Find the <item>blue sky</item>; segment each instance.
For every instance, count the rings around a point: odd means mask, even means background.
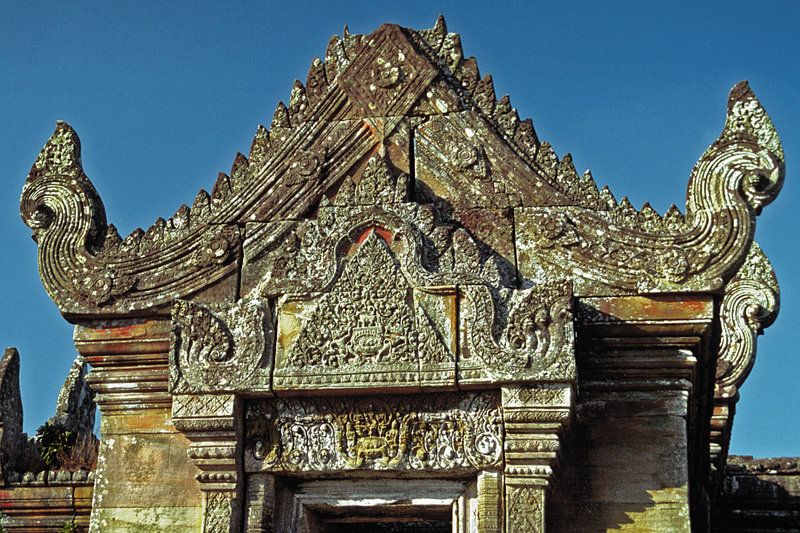
[[[531,117],[540,139],[549,141],[560,156],[570,151],[580,174],[589,167],[599,185],[608,184],[618,199],[626,195],[637,208],[647,201],[662,214],[672,202],[684,209],[686,186],[693,164],[723,127],[728,90],[745,78],[773,119],[787,154],[787,177],[783,192],[758,220],[756,238],[772,262],[782,288],[782,308],[777,322],[760,339],[756,366],[741,391],[730,451],[758,456],[799,455],[800,420],[795,393],[800,367],[795,347],[800,310],[800,282],[794,274],[800,248],[794,217],[800,197],[795,169],[800,168],[800,143],[798,101],[800,50],[796,33],[800,17],[800,3],[780,2],[669,3],[661,2],[391,2],[306,2],[300,7],[286,2],[4,2],[0,4],[0,140],[0,246],[6,257],[0,264],[0,344],[20,349],[25,428],[30,433],[53,413],[58,391],[75,354],[71,326],[61,318],[37,277],[36,246],[18,215],[20,193],[28,171],[59,119],[70,123],[82,139],[84,169],[103,199],[108,219],[123,235],[173,214],[182,203],[191,204],[199,188],[211,189],[218,171],[228,172],[238,150],[246,154],[259,123],[268,126],[278,100],[287,101],[294,78],[305,80],[312,58],[324,55],[328,39],[348,25],[352,33],[369,33],[386,21],[417,29],[429,28],[443,12],[450,31],[460,33],[465,56],[476,56],[481,74],[492,73],[498,96],[508,93],[521,118]]]

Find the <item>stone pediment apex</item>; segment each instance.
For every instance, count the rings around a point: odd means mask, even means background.
[[[331,38],[324,58],[313,61],[305,83],[295,82],[287,102],[278,104],[269,130],[259,126],[248,156],[237,154],[230,174],[220,174],[210,193],[201,190],[191,207],[182,205],[172,217],[123,238],[107,222],[102,201],[81,167],[79,139],[70,126],[61,122],[35,162],[23,189],[20,211],[38,243],[40,271],[46,289],[67,319],[168,315],[175,299],[232,304],[251,289],[267,298],[291,280],[276,275],[263,261],[276,249],[296,248],[286,261],[322,253],[306,246],[329,241],[325,220],[367,217],[379,228],[401,236],[406,250],[387,242],[411,287],[476,283],[495,288],[526,287],[569,279],[577,296],[671,292],[721,291],[744,261],[753,237],[756,215],[779,193],[784,175],[783,151],[773,125],[745,81],[730,92],[725,126],[717,141],[702,155],[690,176],[685,214],[674,207],[662,216],[646,205],[638,211],[624,198],[618,202],[607,188],[599,189],[589,173],[579,177],[568,154],[560,159],[548,143],[540,141],[530,120],[519,120],[508,96],[496,97],[490,75],[481,76],[474,58],[464,58],[458,34],[449,33],[441,17],[433,29],[418,31],[387,24],[368,35],[345,34]],[[336,264],[338,249],[359,236],[351,227],[315,266]],[[307,289],[320,291],[333,281],[318,272],[306,278],[295,272]]]

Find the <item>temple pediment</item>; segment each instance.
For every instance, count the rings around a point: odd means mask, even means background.
[[[280,238],[287,224],[320,216],[327,206],[390,205],[412,203],[438,208],[440,219],[460,228],[497,256],[505,284],[523,285],[565,279],[573,281],[577,295],[676,292],[720,289],[743,260],[754,231],[755,215],[779,193],[784,173],[782,149],[772,124],[745,82],[731,90],[726,125],[718,140],[702,156],[690,177],[685,215],[673,207],[662,217],[647,205],[637,211],[624,199],[618,203],[607,188],[599,191],[589,173],[579,178],[568,154],[560,160],[548,143],[540,142],[529,120],[520,121],[507,95],[497,100],[489,74],[481,78],[474,58],[464,59],[457,34],[447,33],[442,20],[432,30],[414,31],[387,24],[371,34],[331,38],[324,61],[314,60],[305,85],[296,81],[287,104],[279,103],[270,130],[259,127],[248,157],[238,154],[229,175],[221,174],[209,194],[201,190],[191,207],[182,206],[173,217],[122,239],[106,220],[101,200],[81,168],[79,138],[69,126],[61,122],[31,170],[22,198],[21,211],[39,243],[44,284],[66,316],[167,314],[175,297],[199,301],[235,300],[240,272],[245,285],[255,282],[247,267],[248,242],[257,247]]]
[[[131,410],[150,410],[155,420],[152,441],[168,449],[188,449],[191,490],[203,493],[180,511],[208,531],[322,530],[300,520],[336,521],[349,512],[333,494],[356,486],[364,501],[391,501],[409,487],[432,502],[433,516],[453,521],[454,531],[543,531],[546,520],[573,524],[573,503],[583,499],[581,482],[551,490],[568,442],[585,440],[617,461],[630,440],[657,460],[634,465],[646,500],[662,498],[683,530],[704,513],[716,474],[723,468],[738,389],[753,363],[756,335],[776,317],[779,301],[777,282],[768,260],[753,241],[756,217],[780,192],[785,173],[782,146],[768,116],[745,81],[731,89],[723,133],[703,154],[689,177],[685,209],[659,214],[646,203],[640,210],[596,185],[590,173],[578,176],[569,153],[559,158],[549,143],[540,141],[530,120],[520,120],[507,95],[497,98],[490,75],[480,76],[475,58],[464,58],[458,34],[448,32],[441,17],[431,30],[416,31],[387,23],[368,35],[333,36],[323,59],[314,59],[305,82],[295,81],[286,104],[278,103],[269,129],[259,126],[248,155],[237,154],[231,170],[170,217],[122,238],[108,221],[100,196],[82,169],[78,135],[62,121],[34,163],[23,189],[20,211],[39,246],[39,270],[46,290],[68,320],[76,323],[76,345],[94,368],[91,378],[111,432],[137,425]],[[604,503],[621,491],[619,472],[596,468],[588,454],[571,456],[566,478],[599,475],[606,483],[590,494]],[[102,475],[122,480],[126,458],[109,438]],[[97,492],[97,522],[118,512]],[[389,507],[413,521],[418,507]]]

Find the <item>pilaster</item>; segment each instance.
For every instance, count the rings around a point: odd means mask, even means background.
[[[203,496],[203,521],[202,532],[207,533],[240,533],[242,521],[242,488],[243,478],[241,461],[242,423],[241,405],[235,394],[204,394],[200,395],[175,395],[173,399],[172,418],[176,428],[184,432],[190,443],[188,454],[200,471],[195,477],[199,483]]]
[[[184,435],[173,427],[170,415],[172,400],[168,390],[169,321],[132,319],[128,320],[98,321],[77,326],[74,337],[77,350],[93,368],[87,380],[97,395],[95,399],[101,412],[101,440],[90,522],[91,531],[105,532],[128,531],[134,527],[159,531],[193,531],[199,521],[202,502],[194,477],[197,469],[185,459],[189,443]]]
[[[562,433],[569,421],[572,413],[574,393],[573,385],[568,383],[534,383],[503,387],[502,392],[503,411],[505,430],[505,468],[504,475],[505,495],[505,514],[506,532],[528,532],[543,533],[546,529],[546,503],[547,493],[555,473],[558,469]]]

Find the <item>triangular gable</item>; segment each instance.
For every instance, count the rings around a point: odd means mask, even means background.
[[[247,283],[246,242],[276,243],[291,225],[316,218],[329,206],[418,204],[431,211],[423,239],[445,264],[458,246],[453,237],[464,231],[479,249],[475,267],[482,270],[498,264],[502,285],[526,286],[564,279],[572,280],[577,295],[719,290],[744,259],[753,235],[755,215],[779,192],[783,177],[783,153],[771,123],[745,82],[731,92],[726,127],[717,142],[702,156],[690,179],[686,216],[673,208],[663,217],[646,205],[638,211],[625,199],[618,203],[607,189],[598,190],[589,174],[579,178],[568,154],[560,160],[548,144],[539,141],[530,120],[520,121],[507,95],[497,100],[490,75],[480,76],[475,58],[464,58],[458,34],[448,33],[441,17],[432,30],[416,31],[388,24],[368,35],[345,34],[330,40],[325,60],[314,59],[305,84],[296,81],[287,104],[278,104],[270,129],[259,127],[248,157],[238,154],[229,176],[221,173],[210,194],[201,191],[190,208],[184,205],[169,220],[159,219],[147,232],[137,230],[123,240],[106,221],[102,202],[80,166],[80,146],[76,133],[62,122],[32,168],[23,192],[21,213],[40,244],[40,270],[45,287],[67,318],[167,315],[175,298],[206,302],[234,302]],[[366,190],[378,165],[383,173],[380,193]]]

